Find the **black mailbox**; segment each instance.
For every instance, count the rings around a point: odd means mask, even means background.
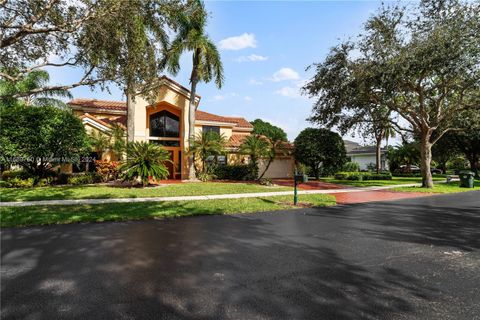
[[[304,183],[308,182],[308,176],[304,174],[295,174],[294,177],[296,183]]]

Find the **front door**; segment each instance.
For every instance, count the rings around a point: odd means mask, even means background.
[[[168,179],[174,179],[174,151],[172,150],[168,150],[171,162],[167,162],[165,163],[167,168],[169,172]]]

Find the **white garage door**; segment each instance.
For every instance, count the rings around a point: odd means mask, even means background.
[[[280,157],[274,160],[265,174],[263,178],[291,178],[293,175],[294,165],[294,161],[292,158]],[[261,174],[264,170],[268,162],[269,161],[260,161],[259,166],[259,173]]]

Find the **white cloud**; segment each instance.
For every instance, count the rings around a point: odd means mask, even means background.
[[[290,87],[286,86],[274,92],[277,94],[285,97],[296,98],[300,97],[300,92],[298,87]]]
[[[255,48],[257,43],[256,38],[255,40],[255,35],[251,33],[244,33],[243,35],[231,37],[224,39],[219,42],[220,48],[220,49],[229,50],[239,50],[247,48]]]
[[[249,96],[245,96],[244,99],[246,101],[252,101],[252,98]]]
[[[222,101],[231,98],[240,96],[237,94],[239,93],[232,92],[231,93],[227,93],[222,95],[216,95],[209,99],[209,101]]]
[[[260,55],[254,54],[252,54],[248,56],[241,56],[236,59],[237,62],[252,62],[265,61],[269,59],[267,58],[269,57]]]
[[[248,83],[250,85],[261,85],[264,83],[260,81],[259,81],[254,78],[251,78]]]
[[[221,95],[216,95],[211,99],[214,101],[220,101],[225,99],[225,96]]]
[[[283,81],[288,80],[296,80],[300,79],[300,77],[298,73],[294,70],[290,68],[288,68],[284,67],[286,68],[281,68],[281,69],[274,73],[271,80],[275,82]]]

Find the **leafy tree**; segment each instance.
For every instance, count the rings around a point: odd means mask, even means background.
[[[197,173],[207,173],[208,168],[207,163],[207,158],[211,156],[215,156],[220,155],[224,153],[227,141],[225,137],[215,132],[209,131],[204,131],[197,133],[190,149],[189,150],[190,153],[193,153],[195,159],[200,159],[202,166],[202,170],[197,170]]]
[[[478,112],[470,111],[461,113],[456,122],[457,125],[466,129],[455,131],[451,131],[445,134],[438,142],[442,149],[438,150],[437,155],[444,158],[449,155],[447,161],[451,160],[459,153],[463,154],[470,164],[470,168],[479,178],[480,144],[480,113]]]
[[[261,158],[268,157],[271,153],[271,147],[268,140],[264,137],[256,134],[253,134],[246,137],[238,149],[241,154],[250,155],[250,162],[252,169],[252,175],[256,180],[259,175],[259,161]]]
[[[39,108],[34,108],[22,105],[17,105],[10,107],[4,106],[0,107],[0,148],[0,153],[3,163],[18,164],[30,173],[40,178],[45,177],[45,175],[55,164],[64,163],[78,162],[80,157],[88,152],[88,138],[81,120],[68,110],[63,110],[50,106],[46,106]]]
[[[381,145],[382,141],[394,135],[391,123],[391,111],[379,102],[373,102],[370,98],[374,88],[375,82],[365,83],[357,82],[357,73],[367,67],[362,60],[353,61],[349,60],[350,51],[355,47],[351,44],[347,43],[334,48],[323,63],[314,64],[309,67],[315,67],[316,75],[302,88],[303,92],[317,99],[313,107],[313,115],[308,119],[314,123],[325,126],[328,128],[337,127],[343,135],[350,131],[358,131],[366,137],[372,137],[376,146],[376,170],[379,174],[381,167]]]
[[[410,173],[411,165],[418,164],[420,160],[420,156],[419,147],[417,143],[410,143],[404,142],[403,144],[389,149],[387,156],[390,163],[390,169],[393,171],[400,169],[401,164],[406,166],[406,171]]]
[[[167,162],[171,162],[169,152],[157,145],[141,141],[143,142],[128,142],[126,149],[126,158],[122,163],[120,170],[122,173],[124,180],[131,180],[140,179],[142,183],[143,187],[147,186],[150,178],[159,179],[166,179],[169,175],[169,171],[165,164]]]
[[[189,140],[191,144],[195,140],[194,123],[195,125],[196,95],[196,87],[199,82],[209,82],[214,80],[217,87],[221,88],[224,80],[223,69],[220,54],[214,43],[206,34],[207,13],[204,6],[203,2],[199,0],[193,0],[190,6],[178,16],[177,33],[168,49],[164,62],[169,72],[175,75],[180,71],[180,58],[182,53],[192,51],[192,70],[190,76],[190,82],[191,86],[190,90],[189,113]],[[189,180],[195,179],[195,173],[193,155],[192,153],[188,158],[189,174]],[[194,146],[190,144],[190,149]]]
[[[253,126],[253,130],[252,133],[255,134],[262,135],[268,138],[272,141],[287,141],[287,135],[283,129],[277,126],[275,126],[268,122],[260,119],[255,119],[254,121],[250,122]]]
[[[426,0],[407,7],[384,6],[366,22],[364,32],[356,42],[342,45],[333,50],[331,56],[337,51],[345,51],[346,58],[334,63],[330,68],[338,68],[354,79],[355,88],[364,88],[368,94],[362,94],[361,98],[367,98],[367,103],[384,106],[408,123],[410,128],[403,127],[396,121],[392,122],[400,129],[411,132],[420,137],[422,183],[424,187],[433,188],[433,183],[430,168],[432,146],[447,132],[456,129],[455,119],[462,110],[480,110],[478,103],[480,80],[480,70],[477,65],[480,58],[480,34],[477,27],[480,23],[479,4],[475,2],[463,2],[455,0],[436,1]]]
[[[20,81],[16,82],[9,81],[8,79],[0,79],[0,101],[1,105],[6,105],[23,104],[31,106],[50,106],[63,107],[66,105],[61,101],[56,98],[72,98],[72,97],[68,90],[60,89],[34,93],[28,93],[36,89],[42,88],[47,86],[50,78],[48,72],[41,70],[34,70],[27,74]],[[17,94],[29,94],[19,99],[13,97]]]
[[[158,59],[163,50],[158,44],[165,39],[165,29],[175,20],[176,12],[185,6],[180,1],[170,0],[80,0],[76,1],[40,0],[19,0],[15,1],[0,1],[0,28],[2,36],[0,40],[0,76],[13,83],[20,81],[31,72],[45,67],[54,68],[73,68],[82,69],[83,76],[66,84],[46,86],[31,89],[27,92],[16,93],[15,97],[25,96],[34,93],[67,89],[86,85],[91,86],[99,84],[105,87],[110,80],[123,86],[127,83],[138,85],[150,82],[153,73],[158,75],[159,64]],[[128,88],[133,92],[134,88]]]
[[[294,142],[295,147],[294,151],[294,155],[297,161],[310,167],[315,177],[318,179],[321,174],[332,174],[341,169],[346,162],[346,152],[343,140],[342,139],[339,134],[326,129],[310,128],[306,128],[298,135]]]

